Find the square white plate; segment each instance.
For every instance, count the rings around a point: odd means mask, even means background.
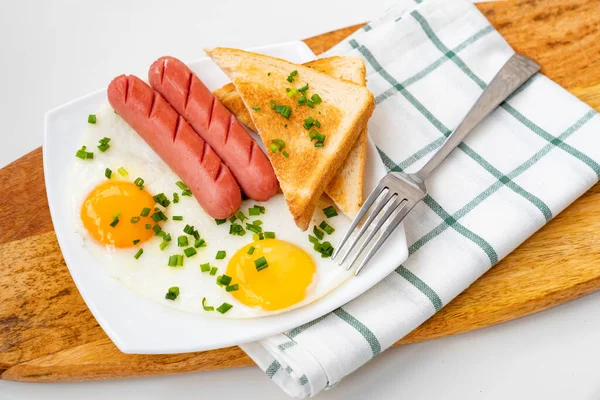
[[[138,295],[110,277],[86,249],[76,244],[81,242],[74,229],[66,176],[73,164],[80,137],[86,123],[85,116],[96,111],[106,100],[106,89],[98,91],[48,112],[46,118],[43,152],[45,179],[50,210],[60,248],[73,279],[86,303],[105,332],[122,352],[144,354],[163,354],[200,351],[230,346],[258,340],[290,329],[319,317],[352,300],[373,286],[406,260],[408,253],[403,225],[397,229],[361,275],[352,278],[324,297],[308,305],[286,313],[254,319],[237,320],[206,317],[187,313],[170,308]],[[302,42],[291,42],[263,47],[252,50],[300,63],[310,61],[315,57],[311,50]],[[187,63],[190,67],[212,91],[228,82],[228,78],[209,58]],[[369,141],[367,161],[366,194],[370,192],[386,171],[373,143]]]

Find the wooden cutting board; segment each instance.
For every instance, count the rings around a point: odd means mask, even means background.
[[[0,170],[0,335],[0,377],[8,380],[53,382],[121,378],[217,369],[252,365],[252,361],[237,347],[205,352],[171,355],[128,355],[120,353],[107,337],[85,305],[71,279],[58,247],[47,206],[43,176],[41,149],[38,149]],[[600,245],[600,184],[596,186],[523,244],[427,322],[395,345],[413,343],[477,329],[528,315],[582,296],[600,288]],[[600,112],[600,2],[596,0],[524,0],[512,2],[485,3],[477,6],[516,50],[531,57],[543,66],[542,72]],[[305,41],[318,55],[361,27],[357,25],[311,38]]]

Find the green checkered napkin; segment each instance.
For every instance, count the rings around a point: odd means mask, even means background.
[[[600,118],[596,112],[539,73],[488,117],[426,182],[430,193],[404,221],[409,244],[409,259],[380,283],[360,297],[327,315],[285,333],[242,347],[272,379],[289,394],[296,397],[311,396],[333,385],[380,353],[433,315],[474,281],[598,181],[600,173]],[[416,171],[443,142],[460,121],[495,74],[514,52],[471,2],[464,0],[425,0],[416,4],[411,0],[404,0],[379,19],[368,24],[327,53],[362,57],[367,67],[368,87],[376,97],[376,108],[369,124],[369,131],[386,166],[393,171]]]

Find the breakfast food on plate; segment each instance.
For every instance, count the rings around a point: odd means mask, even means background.
[[[113,80],[108,87],[108,99],[114,109],[161,157],[186,183],[206,212],[214,218],[228,218],[238,210],[241,202],[241,196],[239,188],[229,169],[214,151],[164,99],[143,81],[132,75],[128,76],[122,75]]]
[[[267,153],[273,166],[290,211],[297,226],[304,230],[308,228],[318,201],[330,182],[338,173],[352,148],[365,128],[374,108],[374,97],[365,87],[335,78],[305,66],[293,64],[280,59],[235,49],[216,48],[205,51],[231,79],[250,114],[254,125],[262,140],[269,149]]]
[[[368,135],[366,127],[346,158],[341,171],[331,181],[325,192],[335,203],[345,215],[353,219],[363,203],[363,193]],[[366,82],[365,76],[366,72],[363,59],[356,57],[333,56],[305,63],[304,65],[331,76],[365,86]],[[214,91],[215,96],[245,125],[251,130],[256,131],[250,113],[233,84],[230,83]]]
[[[221,103],[189,68],[181,61],[172,57],[161,57],[151,65],[148,75],[150,85],[168,101],[173,107],[216,152],[230,169],[245,195],[254,200],[265,201],[277,193],[279,185],[272,167],[268,159],[256,143],[231,112],[227,109]]]
[[[333,245],[350,225],[350,220],[338,213],[331,200],[320,195],[341,167],[347,153],[362,148],[354,142],[361,139],[373,106],[373,96],[363,87],[315,71],[320,70],[364,84],[364,70],[350,59],[333,59],[313,62],[313,70],[275,59],[242,52],[259,74],[269,65],[267,76],[287,82],[259,84],[244,78],[252,73],[232,73],[243,102],[257,104],[248,108],[268,150],[268,157],[233,115],[208,90],[187,65],[171,57],[160,58],[150,69],[150,82],[155,89],[135,76],[119,76],[110,83],[107,92],[108,102],[89,117],[69,180],[75,229],[81,238],[83,246],[116,279],[135,292],[168,306],[192,313],[231,318],[252,318],[285,312],[315,301],[338,286],[353,274],[332,261]],[[297,223],[305,229],[311,219],[316,222],[308,235],[296,228]],[[284,186],[283,194],[278,193],[278,183],[269,160]],[[240,186],[247,195],[255,198],[242,200]],[[357,162],[364,163],[364,156],[354,155]],[[347,176],[342,184],[350,189]]]

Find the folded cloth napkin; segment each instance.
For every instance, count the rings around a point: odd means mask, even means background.
[[[334,385],[424,322],[495,264],[597,182],[600,174],[600,118],[597,112],[539,73],[489,116],[426,182],[430,193],[404,221],[409,245],[409,259],[385,279],[363,295],[329,314],[290,331],[242,347],[284,392],[296,397],[312,396]],[[404,1],[361,29],[326,54],[363,57],[367,68],[368,86],[375,96],[376,109],[369,123],[369,131],[386,166],[393,171],[416,171],[436,150],[458,124],[492,78],[514,52],[472,3],[466,0]]]

